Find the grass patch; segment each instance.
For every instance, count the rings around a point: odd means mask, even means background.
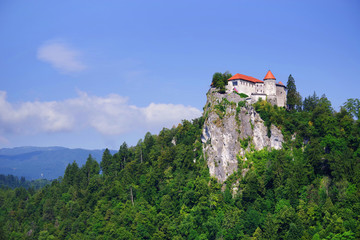
[[[249,96],[247,94],[235,92],[237,95],[238,95],[242,98],[248,98]]]

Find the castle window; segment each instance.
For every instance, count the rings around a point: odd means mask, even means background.
[[[237,86],[238,85],[237,81],[234,81],[233,84],[233,86]]]

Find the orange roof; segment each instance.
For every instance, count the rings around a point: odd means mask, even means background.
[[[287,88],[281,81],[275,84],[278,86],[282,86],[281,87]]]
[[[233,80],[237,80],[239,79],[249,81],[255,83],[262,83],[264,82],[260,80],[253,77],[237,73],[238,74],[233,75],[232,77],[227,80],[229,81]]]
[[[277,80],[276,79],[270,70],[269,70],[264,78],[264,80],[271,79]]]

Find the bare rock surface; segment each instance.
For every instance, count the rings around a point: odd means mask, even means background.
[[[260,150],[264,148],[272,149],[270,148],[278,149],[282,148],[283,136],[281,132],[276,126],[272,125],[270,139],[267,135],[267,128],[260,116],[251,105],[247,104],[245,99],[234,93],[222,94],[218,93],[211,88],[207,94],[207,102],[204,109],[204,114],[205,120],[202,133],[202,140],[204,153],[211,176],[216,177],[220,182],[224,182],[230,174],[238,170],[238,160],[237,156],[244,156],[246,151],[255,150]],[[238,107],[239,101],[243,101],[245,107]]]

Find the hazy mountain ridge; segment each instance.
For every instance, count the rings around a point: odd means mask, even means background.
[[[63,175],[65,169],[68,164],[76,161],[79,166],[83,165],[90,154],[91,154],[93,158],[100,162],[104,150],[92,150],[76,148],[78,149],[71,149],[63,147],[53,146],[55,147],[37,147],[25,146],[27,147],[6,148],[0,149],[0,174],[11,174],[17,176],[23,176],[29,180],[41,178],[51,179],[55,179]],[[116,152],[115,150],[110,152]]]
[[[43,147],[25,146],[21,146],[23,147],[5,148],[1,148],[0,151],[0,155],[15,155],[32,152],[41,151],[51,151],[68,149],[69,148],[57,146]]]

